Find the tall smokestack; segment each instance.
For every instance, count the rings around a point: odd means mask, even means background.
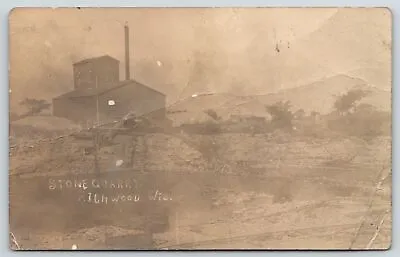
[[[130,65],[129,56],[130,58],[129,49],[129,30],[128,23],[126,22],[124,27],[125,33],[125,76],[126,80],[130,80]]]

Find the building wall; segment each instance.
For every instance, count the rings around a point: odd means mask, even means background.
[[[147,113],[153,112],[153,117],[165,118],[165,113],[166,97],[142,85],[133,82],[127,85],[111,91],[99,96],[99,107],[101,111],[102,120],[116,120],[121,118],[131,111],[138,115],[149,114]],[[115,106],[109,105],[109,101],[115,101]],[[155,110],[160,110],[155,113]]]
[[[119,61],[111,59],[103,59],[100,61],[95,63],[95,68],[98,79],[98,87],[101,88],[108,88],[112,87],[117,83],[119,82]]]
[[[93,123],[96,118],[96,102],[94,97],[81,97],[73,99],[67,98],[63,98],[53,99],[53,115],[58,117],[62,117],[68,119],[84,126],[88,123]]]
[[[120,119],[131,111],[135,112],[138,116],[152,112],[151,118],[161,119],[165,117],[165,110],[166,98],[165,96],[134,82],[133,82],[125,86],[106,92],[98,97],[99,113],[100,122],[103,123],[111,122]],[[96,123],[97,117],[97,99],[95,95],[91,97],[61,98],[53,100],[53,116],[63,117],[81,124],[85,126],[90,126]],[[114,101],[116,105],[109,105],[110,100]]]
[[[97,78],[97,84],[98,88],[105,88],[110,87],[114,85],[119,81],[119,61],[109,58],[99,58],[101,59],[88,60],[87,62],[75,64],[73,67],[74,79],[74,89],[83,88],[96,88],[96,76]]]
[[[94,78],[94,73],[91,72],[94,70],[93,66],[94,66],[92,62],[87,62],[89,63],[83,63],[78,65],[74,65],[73,67],[74,83],[74,89],[77,89],[94,87],[93,82]]]

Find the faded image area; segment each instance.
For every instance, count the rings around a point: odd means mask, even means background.
[[[9,97],[10,101],[9,120],[9,214],[10,248],[16,250],[96,250],[253,249],[389,249],[391,242],[392,220],[391,195],[391,76],[392,22],[389,10],[381,8],[49,8],[16,8],[9,15]]]

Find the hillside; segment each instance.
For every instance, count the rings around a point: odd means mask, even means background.
[[[365,80],[370,84],[372,83],[381,89],[389,90],[391,86],[389,81],[391,70],[391,26],[390,11],[377,8],[366,9],[362,10],[349,8],[345,8],[339,10],[322,24],[318,29],[293,45],[293,50],[304,52],[308,52],[312,49],[312,56],[318,56],[320,65],[325,66],[336,73],[350,74]],[[362,11],[365,15],[357,15]]]
[[[211,118],[203,112],[209,109],[218,110],[227,106],[231,108],[231,103],[239,101],[242,103],[246,102],[240,97],[234,95],[226,94],[203,94],[205,95],[200,95],[186,98],[168,107],[167,108],[168,117],[173,121],[175,125],[179,125],[183,123],[189,123],[202,121],[207,120]]]
[[[379,109],[385,111],[391,111],[391,96],[390,92],[381,90],[366,83],[364,80],[344,75],[337,75],[335,76],[321,79],[313,83],[295,88],[282,91],[278,93],[256,96],[253,97],[258,101],[267,104],[279,101],[285,101],[287,100],[291,102],[294,110],[301,108],[305,110],[306,112],[317,111],[323,114],[331,112],[335,97],[345,93],[351,89],[356,88],[366,90],[370,92],[370,94],[360,102],[364,103],[368,103],[373,105]]]
[[[30,116],[11,122],[10,123],[9,131],[10,139],[10,145],[14,145],[20,143],[25,143],[31,140],[53,137],[69,133],[81,129],[78,125],[66,119],[52,116]]]
[[[230,115],[251,115],[269,118],[269,114],[265,111],[265,105],[272,104],[279,101],[290,101],[292,104],[292,111],[303,108],[308,114],[312,111],[317,111],[322,114],[326,114],[332,111],[332,107],[336,96],[346,93],[351,89],[357,88],[369,91],[371,93],[360,102],[363,103],[368,103],[383,111],[391,112],[391,92],[382,90],[370,85],[364,80],[344,75],[337,75],[332,77],[322,78],[309,84],[271,94],[246,96],[238,96],[223,94],[217,94],[200,96],[192,98],[188,98],[168,108],[169,116],[175,122],[181,123],[186,121],[201,120],[205,117],[204,111],[208,109],[214,109],[221,118],[229,118]]]
[[[79,129],[79,126],[71,121],[67,119],[48,115],[44,115],[42,116],[29,116],[22,119],[17,120],[11,123],[11,126],[32,126],[39,129],[59,130],[74,129]]]

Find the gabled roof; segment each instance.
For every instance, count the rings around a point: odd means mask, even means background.
[[[108,60],[106,59],[111,60],[117,62],[119,62],[119,60],[108,55],[104,55],[102,56],[101,56],[85,59],[75,63],[72,65],[78,65],[83,64],[94,61],[103,60],[101,59]]]
[[[128,81],[124,81],[116,83],[115,86],[108,88],[101,88],[95,89],[97,88],[91,88],[77,89],[66,93],[54,98],[54,99],[65,98],[89,97],[99,95],[101,95],[113,90],[129,85],[133,85],[133,84],[145,87],[158,94],[165,96],[166,95],[152,88],[138,82],[134,80],[126,80]]]

